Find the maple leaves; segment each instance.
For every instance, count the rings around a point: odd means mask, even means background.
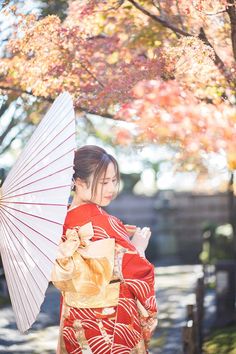
[[[92,19],[81,17],[84,13],[85,7],[81,2],[73,1],[68,14],[72,11],[73,16],[67,18],[62,24],[57,16],[48,16],[38,21],[34,18],[25,17],[28,26],[22,26],[19,30],[24,36],[13,38],[9,44],[12,55],[10,59],[2,60],[6,77],[6,85],[16,85],[27,91],[32,92],[35,96],[52,97],[64,90],[69,91],[74,97],[75,105],[102,115],[109,111],[113,113],[116,105],[128,100],[131,88],[140,80],[153,77],[161,72],[162,60],[146,57],[144,49],[136,46],[125,46],[124,42],[129,41],[127,36],[123,31],[119,32],[116,31],[117,24],[115,23],[113,9],[109,15],[109,22],[101,17],[101,12],[96,12],[91,15]],[[121,23],[125,20],[122,16]],[[80,17],[80,25],[77,24]],[[128,22],[125,27],[129,27]],[[85,9],[89,13],[88,8]]]
[[[236,125],[235,110],[231,107],[223,104],[218,106],[216,111],[214,104],[199,103],[192,93],[181,88],[177,82],[172,80],[167,82],[160,80],[153,80],[141,82],[135,87],[133,91],[135,99],[131,103],[124,105],[117,115],[119,117],[125,116],[132,121],[134,120],[138,126],[141,134],[148,140],[154,142],[174,144],[178,143],[187,150],[189,154],[198,153],[202,150],[209,152],[218,152],[222,149],[228,148],[228,143],[232,143],[236,137]]]
[[[139,134],[139,141],[145,140],[176,145],[191,154],[198,154],[202,151],[227,151],[229,155],[233,156],[235,135],[235,73],[236,67],[233,47],[232,26],[235,7],[234,2],[221,0],[213,1],[159,0],[161,1],[110,0],[102,1],[94,0],[86,1],[74,0],[69,2],[67,17],[62,21],[54,15],[38,19],[31,15],[23,16],[16,34],[8,44],[9,55],[1,60],[1,74],[4,79],[2,87],[15,87],[39,97],[54,98],[60,91],[67,90],[73,95],[75,105],[78,109],[134,122],[137,126]],[[131,140],[131,134],[122,129],[117,135],[117,141],[126,144]]]

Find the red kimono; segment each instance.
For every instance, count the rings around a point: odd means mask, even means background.
[[[52,276],[52,280],[62,293],[63,299],[58,354],[67,353],[80,354],[84,353],[103,354],[142,354],[147,353],[147,344],[151,334],[150,329],[156,317],[157,308],[154,290],[154,267],[145,258],[141,257],[132,244],[125,228],[121,221],[115,217],[110,215],[95,204],[87,203],[69,210],[65,221],[61,253],[57,260],[56,267]]]

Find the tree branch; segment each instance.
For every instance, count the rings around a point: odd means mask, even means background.
[[[14,117],[14,113],[8,125],[2,134],[1,133],[0,140],[0,144],[1,146],[3,142],[8,133],[12,130],[11,129],[17,125],[17,121]]]
[[[167,21],[156,15],[146,9],[141,5],[135,1],[133,0],[128,0],[131,4],[143,13],[154,20],[155,21],[160,23],[161,24],[165,27],[170,29],[174,32],[181,35],[190,37],[194,37],[194,35],[187,32],[173,25]]]
[[[6,102],[3,102],[0,108],[0,118],[2,116],[9,107],[10,106],[9,101],[4,101]]]
[[[214,62],[219,69],[220,71],[227,80],[228,82],[232,82],[232,77],[230,73],[228,72],[227,68],[221,58],[219,57],[211,43],[209,41],[203,28],[201,26],[200,31],[198,37],[200,39],[208,46],[212,48],[214,52],[215,58]]]
[[[24,94],[30,95],[31,96],[36,97],[44,101],[51,103],[53,103],[54,99],[54,98],[49,97],[37,96],[33,95],[33,93],[28,91],[13,87],[10,87],[0,86],[0,90],[12,91],[18,93],[19,95]],[[119,121],[118,120],[114,118],[114,115],[107,113],[102,114],[94,110],[88,110],[86,107],[78,106],[76,108],[77,111],[81,111],[86,113],[87,114],[97,115],[103,118],[115,120]]]
[[[104,84],[98,79],[97,79],[93,73],[88,69],[86,65],[81,62],[83,61],[79,61],[80,64],[83,69],[97,82],[100,86],[104,88]]]
[[[233,51],[235,62],[236,60],[236,14],[235,1],[233,0],[228,0],[228,4],[226,10],[228,14],[230,20],[231,26],[231,38]]]
[[[174,26],[167,21],[162,19],[162,18],[152,13],[139,4],[134,0],[127,0],[131,3],[138,9],[143,13],[151,18],[155,21],[161,24],[165,27],[168,28],[174,32],[184,36],[191,37],[197,37],[192,34],[178,28],[178,27]],[[203,28],[201,28],[198,37],[200,39],[208,46],[209,46],[213,49],[215,57],[214,63],[219,69],[228,82],[232,82],[232,76],[228,71],[224,63],[220,57],[219,57],[211,43],[209,41],[207,37]],[[236,27],[235,28],[235,41],[236,39]],[[231,8],[233,7],[235,12],[235,6],[230,6]],[[235,42],[235,52],[236,50],[236,40]],[[234,0],[229,1],[234,2]],[[235,54],[236,56],[236,51]],[[236,25],[236,21],[235,24]]]
[[[213,16],[224,13],[227,11],[225,9],[223,10],[224,9],[220,10],[214,13],[213,12],[211,13],[203,12],[204,15],[209,16]]]
[[[162,10],[161,5],[159,0],[153,0],[152,2],[155,7],[157,8],[160,13],[161,14],[162,14]]]
[[[10,2],[10,0],[6,0],[1,3],[3,4],[0,4],[0,11],[6,7]]]
[[[0,155],[2,154],[9,149],[13,141],[25,130],[25,126],[19,130],[15,136],[11,138],[9,142],[1,149],[3,150],[0,150]]]
[[[118,0],[117,2],[117,6],[112,6],[105,10],[104,12],[107,12],[113,10],[118,10],[123,4],[125,0]]]

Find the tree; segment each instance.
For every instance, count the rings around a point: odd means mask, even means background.
[[[27,15],[21,15],[16,7],[11,10],[17,15],[18,25],[7,46],[7,55],[0,60],[1,89],[3,93],[15,92],[33,95],[39,99],[52,100],[60,91],[67,90],[73,95],[75,106],[78,110],[111,118],[127,120],[137,124],[133,134],[116,131],[122,142],[130,140],[169,144],[174,147],[182,161],[195,161],[201,159],[204,154],[211,152],[218,152],[226,154],[230,170],[234,170],[236,166],[235,86],[236,54],[236,7],[235,0],[126,0],[74,0],[68,2],[67,17],[64,16],[65,0],[62,5],[63,11],[58,15],[52,13],[37,17],[31,13]]]
[[[16,139],[24,141],[31,134],[35,124],[37,124],[40,118],[44,113],[52,100],[40,102],[40,100],[33,96],[25,93],[23,91],[19,86],[12,86],[7,89],[2,90],[2,94],[0,100],[0,154],[4,154],[11,146]],[[9,13],[5,13],[2,11],[0,19],[0,37],[1,57],[3,61],[9,59],[8,44],[9,41],[12,37],[18,22],[18,16],[9,16]],[[51,13],[57,14],[60,18],[64,18],[67,5],[67,1],[63,0],[57,1],[41,1],[38,5],[37,10],[41,17],[47,16]],[[1,3],[1,9],[18,4],[19,11],[23,11],[21,7],[25,5],[23,1],[13,1],[15,0]],[[4,74],[0,76],[0,82],[4,85]],[[29,14],[32,9],[25,10],[25,15]]]
[[[80,110],[105,116],[134,121],[137,126],[136,140],[145,139],[149,141],[172,144],[185,159],[199,156],[199,152],[222,151],[227,152],[230,168],[236,164],[234,136],[235,138],[235,61],[236,57],[235,42],[235,23],[236,13],[234,0],[200,1],[156,1],[114,0],[100,1],[96,0],[84,1],[75,0],[69,2],[67,17],[61,20],[58,16],[53,15],[37,18],[33,15],[20,16],[18,29],[10,41],[8,57],[2,59],[2,88],[6,90],[16,89],[31,93],[37,97],[51,99],[64,90],[71,92],[74,98],[75,106]]]

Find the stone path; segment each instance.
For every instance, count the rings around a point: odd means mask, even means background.
[[[159,326],[152,340],[150,354],[181,354],[181,327],[185,321],[185,309],[186,305],[195,301],[194,292],[195,284],[197,276],[201,269],[199,266],[171,266],[169,267],[161,267],[156,270],[156,284],[158,285],[157,294],[159,305]],[[13,313],[10,306],[6,307],[0,309],[0,353],[5,354],[9,353],[20,354],[55,354],[58,331],[59,294],[55,288],[50,286],[46,294],[46,298],[39,316],[36,322],[26,335],[19,333],[16,327]]]
[[[57,324],[59,320],[59,292],[53,286],[49,286],[44,303],[43,302],[42,308],[37,320],[27,334],[20,334],[16,327],[14,315],[10,306],[0,309],[0,353],[5,354],[5,353],[24,354],[55,354],[56,343],[57,343],[58,328]]]
[[[159,306],[159,324],[157,329],[151,342],[151,354],[182,354],[182,328],[185,324],[186,312],[186,304],[195,304],[195,296],[194,292],[197,278],[201,273],[201,266],[171,266],[169,267],[165,267],[157,268],[156,273],[157,295]]]

